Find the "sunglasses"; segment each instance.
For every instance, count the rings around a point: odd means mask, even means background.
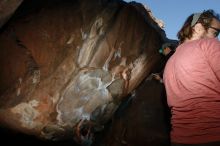
[[[208,27],[211,28],[215,30],[216,32],[214,34],[216,38],[219,34],[220,30],[220,29],[210,26]]]

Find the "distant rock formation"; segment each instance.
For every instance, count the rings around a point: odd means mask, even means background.
[[[158,25],[161,29],[164,29],[165,28],[165,24],[164,24],[163,20],[159,19],[155,17],[154,16],[150,8],[146,5],[144,5],[144,6],[146,10],[152,18]]]
[[[155,28],[160,28],[141,4],[136,5],[117,0],[29,0],[23,2],[12,18],[4,27],[0,34],[0,64],[1,68],[0,79],[0,125],[24,133],[46,139],[54,140],[74,138],[79,144],[92,143],[94,133],[103,129],[103,125],[110,120],[123,99],[138,87],[143,80],[147,77],[156,64],[161,59],[158,51],[164,40],[164,36]]]

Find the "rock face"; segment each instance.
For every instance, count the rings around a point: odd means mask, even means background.
[[[5,25],[0,34],[0,63],[1,67],[0,78],[0,125],[24,133],[46,139],[57,140],[55,139],[73,138],[80,143],[90,143],[92,140],[92,133],[101,130],[103,126],[112,116],[123,99],[136,88],[151,71],[154,65],[158,62],[160,58],[158,50],[162,42],[161,36],[152,24],[156,24],[147,12],[143,11],[144,7],[126,3],[122,1],[113,0],[45,0],[29,0],[24,2],[15,13],[13,18]]]
[[[0,2],[0,28],[4,25],[13,14],[15,11],[19,6],[22,2],[24,0],[3,0],[1,1]]]
[[[168,107],[166,103],[165,91],[164,86],[160,82],[149,78],[142,82],[140,86],[136,88],[135,92],[126,100],[124,100],[116,112],[113,118],[112,122],[110,122],[108,129],[101,134],[100,139],[95,146],[122,146],[126,145],[131,146],[170,146],[170,142],[169,133],[170,129],[169,118],[169,114]]]

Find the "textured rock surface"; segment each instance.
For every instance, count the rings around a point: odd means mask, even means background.
[[[152,80],[148,77],[135,91],[127,100],[123,101],[121,105],[118,109],[112,121],[109,125],[109,128],[105,132],[101,134],[100,139],[96,145],[99,146],[122,146],[126,145],[131,146],[138,146],[142,145],[147,146],[170,146],[169,129],[170,125],[169,124],[169,113],[167,103],[166,105],[165,90],[163,84],[156,80]]]
[[[0,3],[0,28],[8,21],[18,7],[19,7],[23,0],[1,0]]]
[[[0,33],[0,49],[1,47],[0,60],[1,69],[0,78],[0,124],[11,129],[46,139],[54,139],[73,138],[80,143],[84,143],[82,139],[89,139],[88,134],[92,131],[99,131],[102,127],[112,116],[122,100],[138,86],[141,82],[151,71],[153,67],[160,58],[158,51],[163,39],[153,25],[156,24],[145,10],[143,6],[139,5],[125,3],[121,1],[91,0],[70,1],[66,0],[42,0],[40,1],[30,0],[24,2],[9,22]]]

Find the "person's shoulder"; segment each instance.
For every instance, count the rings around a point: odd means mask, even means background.
[[[202,38],[204,39],[200,39],[199,42],[206,43],[220,43],[218,39],[216,38]]]
[[[203,38],[205,39],[201,39],[197,42],[202,46],[207,46],[220,45],[220,41],[216,38]]]
[[[213,52],[215,49],[215,51],[219,51],[220,49],[220,41],[216,38],[204,38],[206,39],[202,39],[199,41],[199,45],[202,50],[206,52]]]

